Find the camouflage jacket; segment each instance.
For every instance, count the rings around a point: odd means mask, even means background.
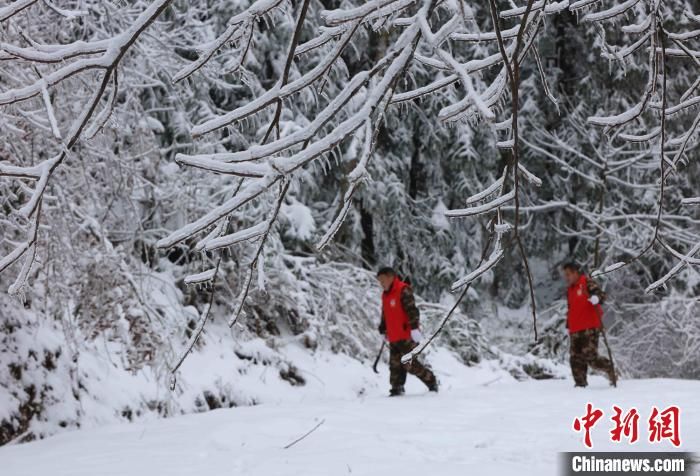
[[[600,305],[604,303],[608,295],[603,291],[598,282],[591,278],[587,276],[587,288],[590,297],[594,295],[598,297],[600,301]]]

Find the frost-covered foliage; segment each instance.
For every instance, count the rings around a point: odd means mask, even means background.
[[[258,400],[243,377],[186,371],[215,349],[214,338],[264,343],[275,358],[235,354],[235,362],[274,362],[283,382],[299,383],[292,362],[275,349],[281,339],[313,352],[341,353],[368,360],[377,349],[376,326],[378,299],[371,270],[381,264],[394,265],[422,297],[427,329],[468,363],[495,357],[515,375],[552,376],[551,362],[567,359],[558,265],[572,257],[599,271],[610,298],[606,321],[621,369],[631,375],[698,376],[692,354],[700,327],[696,310],[700,240],[697,152],[700,20],[689,1],[524,1],[516,8],[509,2],[247,0],[194,2],[165,0],[114,2],[17,0],[0,6],[0,274],[3,338],[13,350],[2,353],[1,382],[8,382],[13,423],[2,429],[5,440],[30,430],[33,417],[74,425],[84,421],[76,402],[95,397],[78,372],[82,358],[97,376],[105,359],[119,357],[110,367],[162,385],[173,370],[175,396],[124,394],[126,410],[166,414],[199,408],[203,399],[244,405]],[[45,359],[66,379],[63,386],[51,385]],[[65,404],[60,420],[41,409]],[[529,314],[540,308],[537,341]],[[47,386],[73,394],[56,396]],[[219,379],[215,390],[202,381]]]

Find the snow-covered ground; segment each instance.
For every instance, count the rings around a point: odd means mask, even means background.
[[[518,382],[488,363],[470,369],[457,364],[448,352],[438,352],[430,358],[443,383],[440,395],[429,394],[410,376],[406,395],[401,398],[386,398],[381,385],[369,388],[366,394],[355,398],[339,398],[327,395],[308,395],[301,401],[217,410],[200,414],[68,432],[38,442],[0,447],[0,465],[2,476],[81,476],[226,475],[284,476],[389,475],[529,475],[557,474],[558,452],[583,450],[582,437],[571,429],[574,417],[583,415],[587,401],[607,412],[593,432],[594,450],[673,450],[669,442],[652,445],[646,442],[646,419],[653,405],[663,408],[673,404],[681,407],[682,450],[689,451],[700,449],[700,381],[663,380],[625,380],[614,390],[600,377],[592,377],[589,389],[574,389],[570,380],[555,380]],[[615,404],[625,409],[636,407],[640,413],[640,442],[632,446],[609,442],[611,406]],[[317,429],[290,448],[285,447],[318,425]],[[375,378],[383,384],[387,377],[386,370]],[[338,367],[335,372],[340,379],[344,370]]]

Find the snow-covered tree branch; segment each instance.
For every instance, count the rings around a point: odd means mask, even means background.
[[[0,151],[3,239],[0,248],[0,272],[13,274],[9,292],[22,296],[53,241],[72,247],[70,231],[88,230],[113,253],[123,220],[114,218],[112,234],[101,229],[111,216],[129,209],[144,217],[138,240],[146,255],[164,254],[189,268],[183,285],[206,285],[230,297],[228,325],[238,324],[252,290],[265,290],[265,264],[285,247],[285,227],[294,220],[304,253],[337,253],[346,244],[355,258],[376,263],[376,246],[406,264],[408,252],[420,255],[421,286],[437,275],[428,289],[436,297],[448,289],[465,298],[471,284],[499,273],[499,267],[520,268],[527,286],[513,283],[511,273],[503,273],[513,289],[526,289],[537,338],[537,289],[530,259],[547,255],[554,239],[569,243],[569,255],[581,256],[603,275],[640,263],[649,293],[698,262],[698,193],[692,188],[699,123],[698,16],[685,1],[607,1],[447,2],[428,0],[383,0],[335,2],[264,0],[194,4],[173,0],[132,1],[122,5],[77,0],[58,8],[53,3],[17,0],[0,8],[0,116],[9,137]],[[564,67],[549,43],[564,41],[550,31],[569,21],[587,40],[588,67],[578,92],[556,81]],[[615,78],[615,89],[597,90],[593,78],[604,70]],[[95,179],[119,189],[108,196],[90,190]],[[377,226],[409,243],[397,245],[377,231]],[[149,160],[168,162],[139,173],[133,172]],[[420,183],[440,182],[421,198]],[[409,203],[421,216],[398,215]],[[186,345],[183,357],[196,343],[199,332]],[[212,307],[199,314],[203,326]],[[328,206],[316,210],[313,203],[323,200]],[[433,239],[439,252],[429,253]],[[121,201],[124,189],[135,190]]]

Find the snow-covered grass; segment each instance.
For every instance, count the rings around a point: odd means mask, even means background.
[[[332,392],[307,393],[301,401],[225,409],[163,420],[143,421],[64,433],[44,440],[0,448],[0,464],[3,476],[74,476],[231,475],[273,476],[278,475],[425,475],[505,474],[538,475],[556,474],[558,452],[582,450],[581,436],[572,430],[573,418],[583,415],[587,401],[607,412],[593,432],[594,450],[673,450],[667,442],[652,446],[646,442],[646,419],[653,404],[661,408],[674,404],[681,406],[682,450],[691,451],[700,446],[700,413],[695,412],[700,392],[700,382],[677,380],[624,380],[617,389],[610,388],[602,377],[592,377],[588,389],[574,389],[570,380],[516,381],[489,361],[471,369],[460,364],[448,351],[437,351],[430,358],[443,384],[440,395],[428,394],[418,381],[410,377],[405,398],[385,398],[386,369],[378,376],[367,378],[374,381],[364,394],[339,398]],[[632,446],[609,442],[611,406],[615,404],[625,409],[636,407],[640,413],[640,442]],[[320,378],[334,377],[325,384],[342,388],[359,368],[328,367]],[[289,448],[285,447],[318,425],[316,430]]]

